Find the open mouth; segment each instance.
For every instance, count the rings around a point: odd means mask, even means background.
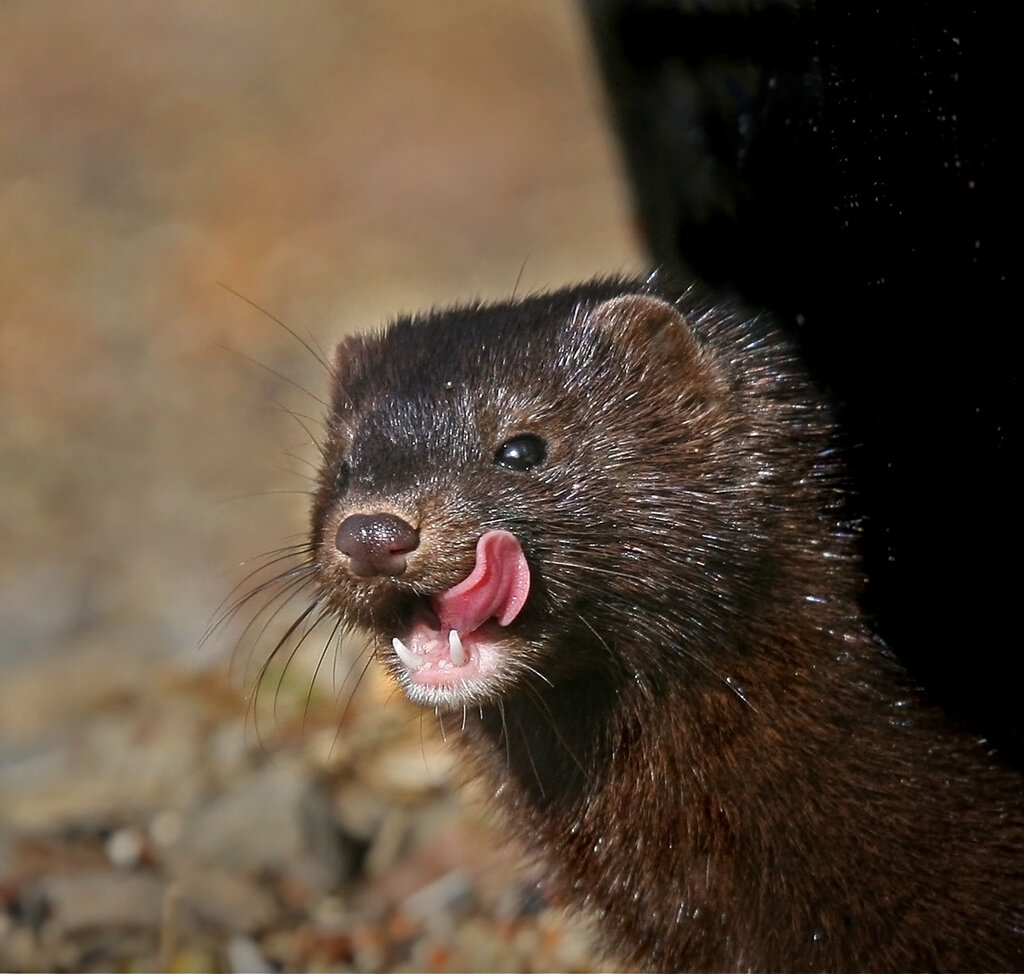
[[[450,589],[423,600],[413,616],[408,632],[392,638],[392,646],[400,666],[399,677],[406,694],[417,702],[433,704],[464,698],[475,689],[485,687],[502,669],[501,628],[509,625],[519,614],[529,594],[530,571],[516,536],[504,531],[487,531],[477,541],[475,566],[467,577]]]

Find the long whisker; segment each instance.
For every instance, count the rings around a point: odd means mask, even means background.
[[[271,664],[277,656],[288,644],[292,637],[320,607],[317,601],[312,601],[291,624],[286,631],[278,640],[268,656],[260,666],[249,697],[249,702],[258,739],[262,740],[259,727],[259,713],[258,704],[264,683],[269,673]],[[294,656],[294,648],[287,658],[275,692],[273,713],[276,721],[277,715],[277,700],[283,675]]]
[[[354,677],[354,681],[348,694],[341,706],[341,714],[335,729],[330,750],[332,754],[345,725],[350,707],[372,661],[374,656],[371,644],[367,644],[359,655],[365,657],[362,666],[358,667],[354,664],[350,667],[342,684],[340,693],[344,693],[345,688]],[[339,630],[337,625],[332,632],[331,639],[334,639]],[[339,625],[344,629],[343,621],[339,619]]]
[[[329,410],[329,403],[305,387],[300,383],[285,374],[246,354],[226,345],[218,344],[221,349],[272,375],[281,381],[293,387],[324,407]]]
[[[224,282],[217,282],[220,286],[264,315],[283,329],[300,343],[327,372],[331,373],[331,365],[325,353],[318,346],[315,350],[311,345],[289,326],[262,306],[239,292]]]

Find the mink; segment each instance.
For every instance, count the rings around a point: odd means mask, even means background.
[[[830,408],[806,375],[793,348],[765,317],[700,300],[654,276],[648,280],[602,279],[548,293],[397,318],[379,333],[346,338],[337,347],[305,570],[315,589],[308,612],[370,633],[376,654],[410,700],[432,709],[471,769],[486,779],[503,822],[542,857],[553,894],[592,918],[595,934],[614,959],[644,970],[1019,970],[1024,968],[1024,801],[1021,777],[930,703],[873,630],[859,603],[863,581],[840,444]]]

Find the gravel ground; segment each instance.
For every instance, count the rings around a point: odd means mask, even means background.
[[[587,927],[570,924],[505,839],[473,782],[465,783],[432,722],[395,695],[358,644],[324,651],[324,638],[256,681],[281,619],[245,628],[251,612],[202,639],[222,602],[268,553],[303,532],[313,446],[326,377],[300,343],[223,283],[325,348],[343,334],[424,306],[539,287],[642,265],[576,8],[553,0],[387,0],[140,3],[5,0],[0,9],[0,970],[595,970]]]

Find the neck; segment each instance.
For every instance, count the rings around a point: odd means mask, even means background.
[[[627,679],[615,686],[582,682],[509,700],[467,727],[468,743],[497,787],[499,800],[530,844],[548,850],[554,887],[594,911],[606,942],[628,948],[624,960],[643,966],[729,968],[757,966],[863,967],[927,965],[927,955],[912,952],[914,932],[903,929],[905,915],[893,903],[944,902],[935,926],[949,925],[950,903],[961,899],[964,928],[993,895],[978,892],[999,837],[987,848],[962,841],[964,804],[973,802],[982,822],[993,807],[984,790],[993,777],[973,743],[945,736],[935,715],[900,687],[900,674],[868,636],[862,636],[845,655],[815,647],[814,663],[800,663],[800,646],[781,664],[774,653],[749,654],[732,685],[680,672],[654,686]],[[980,773],[973,779],[953,770],[966,764]],[[930,877],[920,863],[942,864]],[[952,958],[936,956],[935,965],[948,967]]]

